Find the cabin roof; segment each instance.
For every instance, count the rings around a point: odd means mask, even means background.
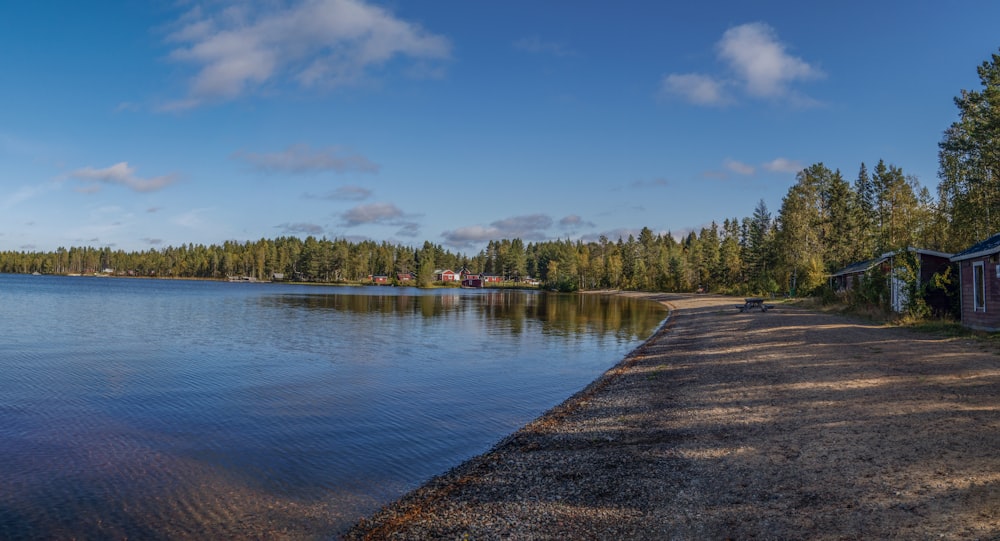
[[[1000,251],[1000,232],[987,239],[975,244],[967,249],[954,255],[950,258],[952,262],[961,261],[987,255],[991,255]]]
[[[868,272],[867,271],[888,258],[884,255],[877,258],[872,259],[851,264],[836,272],[830,275],[834,277],[851,274]]]

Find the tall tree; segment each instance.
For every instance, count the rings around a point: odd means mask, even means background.
[[[817,285],[811,271],[818,265],[821,269],[824,256],[824,241],[828,234],[829,222],[825,212],[822,196],[832,174],[823,164],[815,164],[798,173],[794,184],[783,199],[778,219],[779,224],[776,241],[776,249],[785,279],[793,292],[810,290]]]
[[[765,202],[761,199],[755,208],[753,215],[745,221],[745,253],[743,259],[747,265],[748,287],[750,292],[777,292],[778,286],[774,279],[774,222]]]
[[[417,283],[418,287],[427,287],[434,281],[435,261],[435,247],[429,241],[425,241],[423,247],[416,253],[417,275]]]
[[[850,185],[837,170],[829,177],[829,181],[823,185],[822,198],[827,224],[824,241],[825,247],[824,261],[826,270],[831,271],[838,269],[853,261],[854,245],[856,241],[854,234],[856,228],[853,220],[855,213],[853,207],[856,199]]]
[[[982,63],[977,69],[982,90],[964,90],[953,100],[959,111],[959,118],[945,132],[939,147],[939,173],[942,198],[948,202],[943,208],[950,214],[951,230],[950,249],[956,250],[995,234],[1000,228],[1000,135],[1000,55],[993,54],[991,60]]]
[[[876,211],[878,219],[876,248],[880,254],[905,248],[913,244],[918,208],[916,192],[919,188],[916,178],[906,176],[900,168],[891,165],[887,167],[881,159],[876,167],[872,179],[876,200]]]
[[[850,260],[854,262],[866,260],[874,257],[876,250],[876,216],[874,188],[865,163],[862,162],[853,187],[854,201],[852,207],[852,217],[853,231],[851,235],[854,240]]]

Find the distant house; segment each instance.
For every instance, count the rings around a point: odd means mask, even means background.
[[[874,268],[885,262],[885,257],[880,257],[860,262],[854,263],[830,275],[830,284],[833,290],[838,292],[849,291],[853,290],[856,285],[860,284],[866,274]]]
[[[884,253],[876,258],[852,264],[830,275],[830,284],[835,291],[850,291],[863,280],[865,275],[875,270],[882,272],[889,279],[890,305],[895,312],[902,312],[909,301],[906,285],[902,279],[896,276],[897,258],[904,250]],[[919,264],[918,285],[928,284],[933,278],[934,274],[944,272],[950,264],[951,254],[921,249],[909,248],[904,251],[915,254]],[[947,311],[949,302],[945,296],[937,294],[926,296],[925,300],[934,311]]]
[[[484,284],[482,278],[478,275],[468,274],[461,282],[463,287],[472,288],[482,288]]]
[[[459,275],[453,271],[449,269],[439,269],[434,271],[435,281],[448,282],[459,281],[460,279]]]
[[[412,273],[397,273],[396,278],[397,282],[402,283],[410,282],[414,280]]]
[[[373,284],[380,285],[384,285],[389,283],[389,277],[386,275],[369,275],[369,279]]]
[[[475,278],[479,276],[473,273],[467,268],[463,266],[458,272],[458,279],[462,281],[471,278]]]
[[[499,283],[504,281],[502,276],[495,275],[491,275],[481,274],[480,277],[484,283]]]
[[[977,330],[996,331],[1000,330],[1000,234],[997,234],[951,257],[951,261],[958,265],[961,317],[963,325]]]

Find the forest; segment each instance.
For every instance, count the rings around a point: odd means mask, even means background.
[[[954,99],[959,118],[944,130],[938,147],[939,181],[935,194],[899,166],[878,159],[870,169],[863,161],[851,179],[819,162],[802,169],[775,211],[761,200],[747,218],[728,217],[685,235],[657,234],[647,227],[629,238],[528,242],[516,238],[491,240],[485,249],[472,256],[452,252],[429,242],[417,247],[372,241],[352,242],[342,239],[284,237],[206,246],[189,244],[137,252],[87,247],[60,248],[53,252],[0,251],[0,273],[85,274],[108,272],[120,275],[216,279],[239,275],[267,281],[277,275],[289,280],[331,283],[365,283],[371,275],[413,274],[419,286],[432,286],[434,269],[467,267],[470,271],[504,276],[513,283],[530,276],[541,281],[544,287],[566,291],[602,288],[678,292],[708,291],[729,293],[807,295],[822,292],[830,273],[849,264],[908,247],[955,253],[1000,231],[1000,55],[995,54],[977,68],[981,89],[961,91]]]

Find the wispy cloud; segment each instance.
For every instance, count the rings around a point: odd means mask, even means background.
[[[86,182],[87,185],[77,190],[86,193],[93,193],[100,190],[100,184],[121,185],[137,192],[152,192],[162,189],[176,181],[176,175],[167,175],[149,178],[138,177],[135,173],[135,168],[129,166],[127,162],[121,162],[106,168],[98,169],[86,167],[74,171],[69,175],[78,180]]]
[[[341,214],[342,226],[349,228],[372,224],[400,227],[396,234],[409,237],[413,237],[419,234],[420,226],[413,218],[405,213],[395,205],[390,203],[373,203],[355,207]]]
[[[797,173],[803,169],[804,167],[801,162],[779,157],[763,165],[762,167],[767,170],[772,172],[791,173]]]
[[[664,76],[661,85],[662,92],[669,96],[677,96],[691,103],[706,106],[723,106],[733,104],[738,93],[756,99],[780,99],[797,106],[818,105],[817,101],[801,94],[794,88],[794,84],[826,77],[821,69],[787,52],[788,46],[779,40],[773,28],[761,21],[733,27],[727,30],[716,45],[717,58],[724,66],[726,74],[717,76],[698,73],[675,73]]]
[[[390,203],[374,203],[366,205],[361,205],[353,208],[343,213],[342,218],[345,226],[350,227],[374,223],[384,223],[400,219],[404,216],[403,211],[396,206]]]
[[[317,194],[307,193],[303,194],[303,198],[310,199],[337,200],[344,201],[361,201],[369,198],[373,192],[367,188],[349,185],[340,187],[324,194]]]
[[[732,103],[732,99],[725,90],[725,83],[707,75],[690,73],[686,74],[669,74],[663,78],[662,89],[666,94],[679,96],[693,104],[708,106],[720,106]]]
[[[408,57],[422,64],[447,60],[451,55],[451,44],[447,38],[428,32],[416,24],[401,20],[385,9],[360,0],[307,0],[291,2],[255,2],[228,1],[199,3],[179,20],[168,41],[178,45],[169,55],[170,60],[195,66],[196,72],[190,81],[188,95],[165,105],[163,109],[174,110],[196,107],[209,101],[230,100],[265,87],[288,84],[304,87],[332,87],[354,84],[364,79],[371,69],[380,66],[397,57]]]
[[[725,169],[741,175],[753,175],[757,169],[753,166],[733,159],[726,159],[724,162]]]
[[[476,225],[463,227],[441,233],[446,244],[459,248],[470,248],[477,244],[491,240],[519,238],[533,241],[544,240],[548,238],[546,232],[553,224],[552,218],[543,214],[531,214],[533,215],[516,216],[492,222],[489,226]]]
[[[304,234],[316,236],[324,234],[324,228],[321,226],[316,224],[300,222],[301,223],[285,223],[275,226],[285,234]]]
[[[513,43],[513,47],[518,50],[534,54],[544,54],[559,57],[571,56],[577,54],[563,43],[542,40],[537,36],[520,38]]]
[[[632,188],[640,189],[643,188],[663,188],[669,186],[669,181],[666,179],[661,177],[649,180],[641,180],[633,181],[629,186]]]
[[[300,144],[291,146],[281,152],[267,152],[263,153],[239,151],[233,154],[233,158],[246,162],[256,169],[265,172],[300,173],[310,173],[332,171],[338,173],[353,171],[368,173],[377,173],[380,167],[360,154],[350,152],[340,147],[334,146],[314,150],[308,145]]]
[[[702,177],[710,179],[723,181],[732,178],[732,174],[743,176],[753,176],[757,174],[759,170],[775,173],[798,173],[803,167],[801,162],[780,157],[773,160],[756,165],[750,164],[729,158],[723,161],[723,170],[716,170],[706,171],[702,173]]]
[[[595,227],[595,224],[589,221],[585,220],[581,217],[577,215],[569,215],[559,220],[560,227],[567,229],[577,229],[583,227]]]

